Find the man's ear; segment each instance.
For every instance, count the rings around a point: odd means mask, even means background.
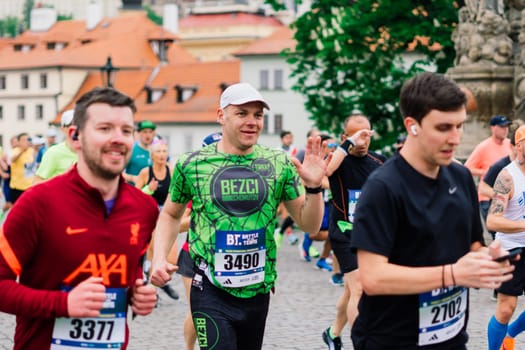
[[[222,125],[223,125],[224,119],[224,110],[220,108],[217,111],[217,122]]]

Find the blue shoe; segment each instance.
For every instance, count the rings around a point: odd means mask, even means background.
[[[316,266],[317,268],[323,270],[325,270],[329,272],[332,272],[332,266],[331,266],[326,262],[325,258],[321,258],[317,261]]]
[[[331,276],[330,281],[334,286],[343,286],[344,284],[343,278],[343,274],[341,273],[336,273]]]

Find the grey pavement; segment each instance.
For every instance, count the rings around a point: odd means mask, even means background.
[[[298,247],[284,243],[278,254],[278,280],[275,293],[272,297],[263,346],[263,350],[291,350],[295,349],[308,350],[319,350],[327,348],[322,341],[321,334],[332,322],[335,312],[335,304],[342,291],[342,287],[334,286],[329,283],[330,273],[316,269],[314,262],[307,263],[299,259]],[[161,300],[158,308],[150,316],[129,320],[131,335],[129,350],[184,350],[183,321],[188,309],[188,305],[184,298],[184,291],[180,277],[177,275],[172,282],[172,286],[181,294],[181,298],[175,302],[160,291]],[[486,324],[494,311],[496,303],[490,300],[491,290],[471,290],[469,330],[470,339],[468,349],[487,349]],[[0,350],[12,349],[13,343],[14,317],[0,313]],[[343,342],[346,350],[352,349],[348,328],[343,333]],[[516,349],[525,349],[525,335],[517,336]],[[523,298],[518,301],[517,314],[523,310],[525,302]],[[315,242],[316,247],[320,249],[322,244]]]

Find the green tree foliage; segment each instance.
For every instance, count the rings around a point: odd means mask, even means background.
[[[151,21],[158,25],[162,25],[163,19],[163,17],[158,15],[150,6],[144,4],[143,9],[146,10],[147,16]]]
[[[398,109],[399,90],[404,80],[430,65],[435,65],[440,73],[452,65],[455,53],[451,36],[457,21],[458,4],[451,0],[430,0],[426,1],[404,0],[319,0],[313,2],[311,11],[305,13],[291,25],[295,31],[296,47],[283,53],[292,67],[292,76],[296,81],[294,89],[306,97],[306,108],[320,129],[340,133],[342,122],[353,110],[359,110],[370,117],[374,128],[380,136],[379,147],[392,144],[402,128],[402,121]],[[402,58],[407,52],[420,55],[420,59],[413,62],[404,62]],[[276,9],[283,8],[282,0],[266,0]],[[409,45],[418,37],[424,37],[415,48],[409,50]],[[435,43],[440,43],[441,50],[428,49]]]
[[[35,2],[34,0],[25,0],[23,8],[23,22],[25,30],[30,28],[31,16],[31,10],[34,8]]]
[[[7,17],[1,20],[0,21],[0,36],[3,37],[14,37],[18,34],[18,30],[19,20],[15,17]]]
[[[73,16],[70,14],[71,15],[58,14],[57,17],[57,21],[64,21],[73,20]]]

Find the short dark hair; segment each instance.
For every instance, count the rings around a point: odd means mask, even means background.
[[[16,138],[19,142],[23,136],[29,136],[27,132],[21,132],[23,133],[19,133],[16,137]]]
[[[332,136],[327,134],[322,134],[320,135],[321,139],[321,142],[325,141],[329,139],[336,139]]]
[[[455,111],[466,105],[467,100],[466,96],[456,83],[440,74],[426,72],[415,76],[405,82],[401,88],[400,97],[400,110],[403,117],[411,117],[420,122],[432,110],[447,111]]]
[[[282,132],[281,130],[280,137],[280,138],[284,138],[282,137],[286,136],[290,134],[292,134],[292,132],[291,131],[283,130]]]
[[[87,110],[90,105],[96,103],[103,103],[115,107],[127,107],[131,108],[132,112],[136,113],[136,107],[133,99],[121,92],[113,88],[107,87],[96,87],[83,95],[77,100],[74,109],[74,115],[72,124],[77,126],[78,130],[82,130],[85,125],[87,117]]]

